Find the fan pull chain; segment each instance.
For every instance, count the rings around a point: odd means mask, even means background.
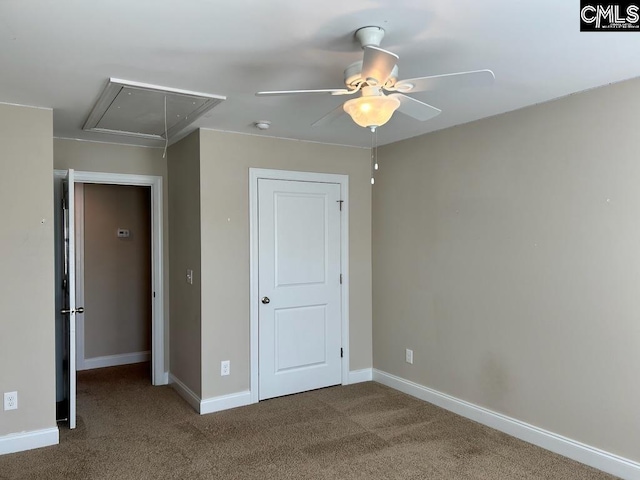
[[[375,131],[375,158],[374,169],[377,171],[379,169],[378,160],[378,145],[377,132],[377,128]]]
[[[371,184],[374,185],[375,183],[375,172],[379,169],[378,160],[378,148],[377,129],[373,130],[372,128],[371,143]]]
[[[375,146],[374,139],[374,133],[372,130],[371,139],[371,150],[370,148],[371,156],[371,184],[374,185],[375,183],[374,173],[375,171],[375,155],[374,144]]]

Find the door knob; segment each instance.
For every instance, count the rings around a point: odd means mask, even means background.
[[[266,297],[262,297],[261,302],[264,304],[268,304],[270,303],[270,299],[269,298],[265,296]]]
[[[84,313],[84,307],[78,307],[75,311],[75,313],[82,314]]]

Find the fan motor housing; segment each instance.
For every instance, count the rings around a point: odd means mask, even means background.
[[[348,66],[344,71],[344,77],[345,85],[350,89],[356,88],[367,81],[361,77],[363,61],[356,61]],[[396,64],[384,85],[385,88],[392,87],[396,83],[398,75],[398,67]]]

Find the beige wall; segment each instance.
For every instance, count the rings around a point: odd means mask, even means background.
[[[56,427],[54,301],[53,197],[52,111],[48,110],[0,104],[0,160],[2,167],[0,178],[0,202],[3,206],[0,216],[0,307],[2,311],[0,318],[0,392],[17,391],[19,409],[10,411],[0,410],[0,435]]]
[[[170,331],[171,357],[170,372],[187,386],[197,395],[201,396],[201,267],[200,190],[200,149],[199,133],[196,131],[170,148],[168,154],[169,185],[170,257],[170,268],[171,272],[170,291],[171,320]],[[193,269],[193,285],[186,282],[186,269]]]
[[[350,251],[350,369],[355,370],[370,367],[372,363],[371,334],[371,191],[369,172],[369,151],[365,149],[286,140],[205,130],[200,130],[201,163],[200,167],[202,252],[202,399],[246,390],[250,388],[249,297],[249,167],[345,174],[349,174]],[[231,376],[220,377],[220,364],[221,360],[231,360]]]
[[[76,199],[83,199],[84,211],[84,357],[90,358],[149,351],[151,330],[151,242],[150,187],[92,184],[76,185]],[[129,238],[118,238],[117,233],[119,228],[129,229]]]
[[[640,80],[634,80],[393,144],[380,149],[380,173],[373,192],[373,251],[374,367],[590,445],[640,462],[640,421],[638,369],[640,362],[640,169],[638,150]],[[414,349],[414,366],[404,363],[404,348]]]
[[[169,331],[169,241],[167,160],[161,156],[164,149],[84,141],[57,138],[53,140],[54,160],[54,168],[60,170],[73,169],[79,171],[133,174],[161,176],[163,180],[163,209],[164,213],[163,222],[163,239],[164,253],[163,257],[164,275],[164,309],[165,331],[165,370],[169,371],[169,354],[170,350]]]
[[[107,143],[55,138],[54,143],[54,168],[65,170],[70,168],[80,171],[150,175],[166,177],[167,169],[167,160],[161,157],[164,149]]]

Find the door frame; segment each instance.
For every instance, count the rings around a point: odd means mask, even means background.
[[[258,267],[259,263],[258,220],[258,180],[263,179],[339,184],[340,188],[342,204],[340,245],[341,255],[342,288],[341,293],[341,341],[344,355],[342,359],[342,385],[347,385],[349,376],[349,241],[349,196],[348,192],[349,180],[349,175],[254,168],[249,168],[250,260],[250,402],[256,404],[259,400],[259,363],[258,359],[259,333],[258,323],[259,313]]]
[[[151,238],[152,298],[152,337],[151,356],[152,368],[152,385],[168,385],[168,373],[165,369],[165,337],[166,330],[164,304],[164,271],[163,258],[164,254],[163,233],[163,184],[161,176],[81,171],[75,171],[75,183],[87,183],[151,187]],[[58,177],[66,175],[66,170],[54,170],[54,176]],[[77,323],[81,325],[77,330],[77,334],[84,331],[84,317]],[[84,281],[84,271],[77,279],[79,283]],[[79,288],[84,292],[83,282]]]
[[[85,306],[84,272],[85,244],[84,196],[84,183],[74,181],[74,190],[76,184],[82,185],[82,195],[80,201],[77,195],[74,195],[74,205],[75,209],[74,213],[75,223],[75,255],[76,305]],[[84,314],[76,314],[76,371],[81,371],[85,369],[84,332]]]

